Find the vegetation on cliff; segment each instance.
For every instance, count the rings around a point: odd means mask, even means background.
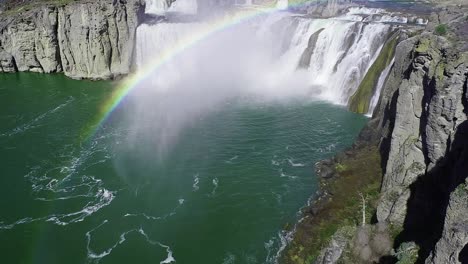
[[[335,176],[330,179],[322,179],[322,185],[323,193],[318,201],[309,208],[305,217],[297,227],[294,239],[286,250],[284,258],[284,263],[297,264],[313,263],[319,257],[321,249],[329,243],[336,232],[341,230],[344,235],[353,236],[355,228],[362,225],[362,202],[361,195],[368,198],[365,213],[369,222],[375,212],[376,204],[378,197],[382,172],[380,166],[380,156],[377,146],[370,146],[362,146],[352,150],[345,154],[336,157],[334,161],[327,165],[328,169],[332,169]]]
[[[354,95],[350,98],[349,102],[349,106],[350,110],[359,113],[365,114],[369,111],[370,103],[371,99],[375,92],[375,90],[382,72],[391,62],[394,56],[395,52],[395,48],[397,44],[399,39],[398,34],[394,34],[387,42],[382,49],[379,55],[376,60],[368,71]]]

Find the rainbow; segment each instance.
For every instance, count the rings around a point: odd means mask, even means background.
[[[152,73],[175,57],[194,46],[201,41],[217,33],[239,24],[243,23],[249,20],[259,16],[281,11],[275,8],[250,8],[225,16],[221,19],[209,24],[205,27],[193,34],[188,36],[169,49],[165,50],[163,54],[155,59],[145,67],[128,76],[117,85],[113,92],[100,107],[97,115],[82,134],[81,139],[87,140],[93,137],[97,131],[121,103],[129,93],[139,86],[138,85],[148,78]],[[304,4],[304,1],[296,4],[290,4],[290,7],[295,7]]]

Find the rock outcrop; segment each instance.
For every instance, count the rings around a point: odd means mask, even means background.
[[[468,194],[465,187],[465,181],[468,175],[468,123],[467,119],[468,107],[467,87],[468,79],[468,52],[464,49],[467,39],[459,38],[454,31],[445,36],[430,24],[425,33],[404,40],[397,47],[395,64],[384,88],[379,107],[374,113],[374,124],[382,137],[381,146],[384,174],[381,190],[381,198],[377,210],[377,221],[399,226],[403,229],[397,238],[397,245],[406,242],[414,242],[420,247],[418,262],[435,263],[466,263],[467,259],[463,259],[463,250],[467,251],[468,235],[468,226],[466,222],[468,211]],[[446,21],[448,30],[454,30],[467,26],[468,20],[459,18],[461,13],[454,12]],[[435,16],[441,18],[445,15]]]
[[[468,161],[468,41],[464,33],[468,31],[468,17],[465,9],[458,7],[443,9],[431,16],[431,21],[423,32],[415,32],[401,35],[401,41],[397,46],[395,52],[395,62],[384,85],[380,99],[372,118],[362,133],[369,142],[378,139],[384,173],[376,213],[376,228],[381,225],[391,227],[386,232],[382,232],[383,236],[391,235],[394,240],[393,250],[366,250],[366,243],[358,243],[356,252],[351,251],[352,261],[346,261],[347,254],[341,245],[347,243],[351,245],[359,240],[359,232],[348,242],[341,240],[331,244],[321,252],[319,263],[367,263],[366,256],[372,256],[369,260],[384,263],[418,263],[435,264],[468,263]],[[324,261],[324,256],[332,256]]]
[[[84,78],[93,79],[111,79],[130,72],[136,29],[139,23],[139,18],[144,9],[144,4],[138,0],[115,0],[87,1],[72,2],[63,6],[43,5],[17,15],[7,13],[0,20],[0,72],[28,71],[44,73],[61,72],[72,78],[80,79]]]

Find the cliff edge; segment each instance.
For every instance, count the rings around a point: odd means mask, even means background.
[[[7,72],[26,71],[44,73],[63,72],[66,76],[77,79],[111,79],[129,73],[133,56],[136,30],[140,20],[141,15],[144,10],[144,4],[138,0],[108,0],[92,1],[84,0],[61,5],[44,3],[35,7],[28,11],[11,10],[3,13],[0,19],[0,72]]]

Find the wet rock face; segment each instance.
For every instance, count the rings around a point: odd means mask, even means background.
[[[16,16],[10,15],[0,20],[0,68],[2,72],[27,71],[44,73],[63,72],[71,78],[108,79],[127,74],[130,70],[134,46],[135,33],[139,22],[139,15],[143,11],[144,5],[138,0],[117,1],[109,0],[102,1],[82,1],[64,6],[43,6]]]

